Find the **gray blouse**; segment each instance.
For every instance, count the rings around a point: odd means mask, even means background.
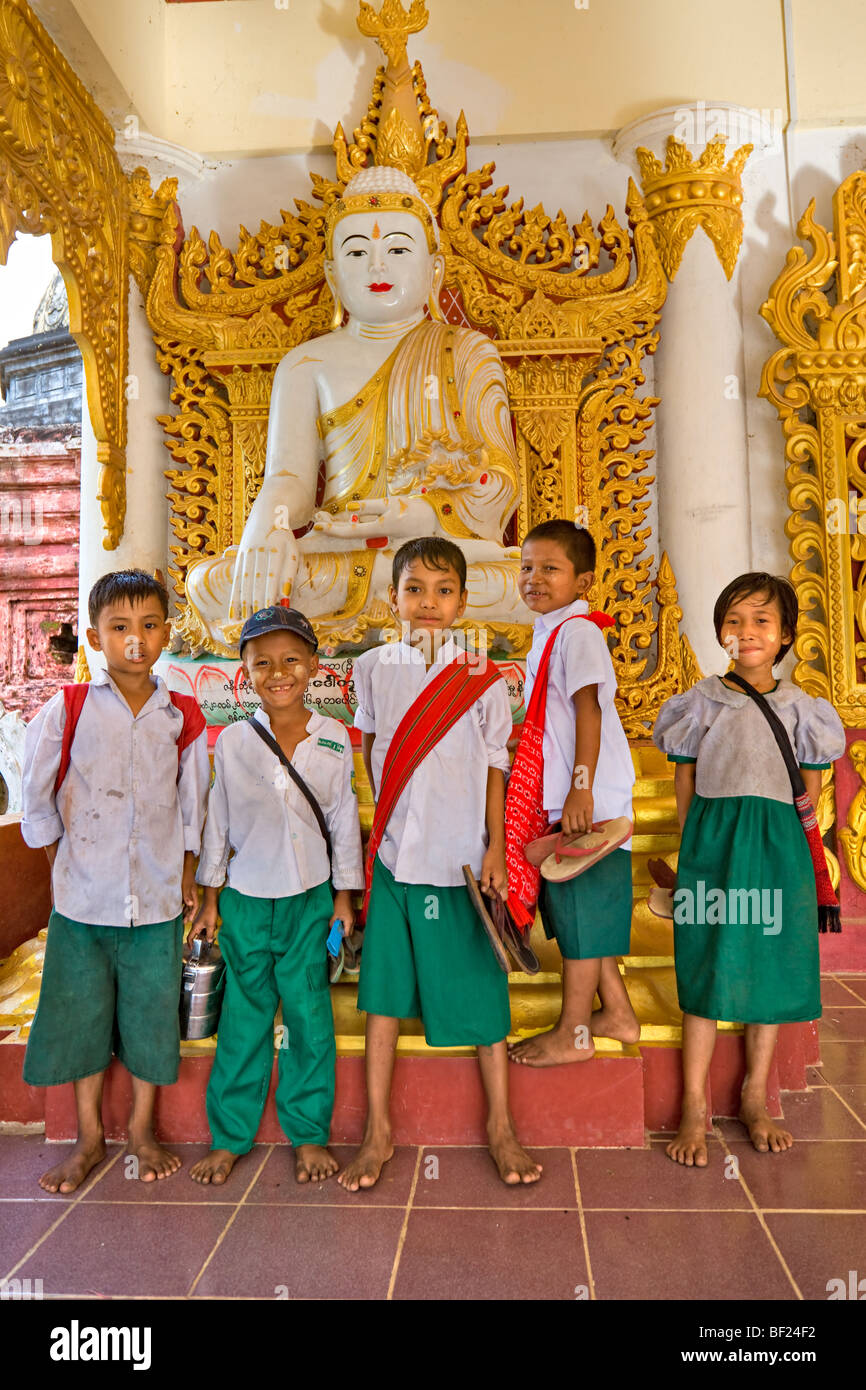
[[[653,742],[674,761],[696,761],[696,794],[706,798],[754,796],[790,803],[794,800],[786,767],[764,715],[748,695],[725,686],[717,675],[703,679],[686,692],[670,698],[661,708],[653,732]],[[801,767],[825,768],[845,753],[845,732],[840,718],[828,700],[812,697],[790,682],[782,679],[774,690],[764,696],[785,727]]]

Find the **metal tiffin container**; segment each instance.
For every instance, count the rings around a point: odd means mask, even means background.
[[[218,947],[199,935],[191,944],[185,944],[183,951],[183,965],[179,1011],[181,1039],[187,1041],[204,1039],[213,1035],[217,1029],[225,983],[225,962]]]

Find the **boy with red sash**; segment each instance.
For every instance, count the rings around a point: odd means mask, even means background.
[[[476,1046],[487,1100],[489,1149],[504,1183],[536,1182],[542,1169],[518,1143],[509,1109],[507,1047],[510,1013],[507,977],[497,963],[466,890],[462,866],[470,865],[482,888],[505,892],[504,794],[512,720],[507,688],[492,662],[465,655],[449,630],[466,608],[466,561],[460,548],[439,537],[408,541],[394,556],[390,600],[403,628],[403,639],[359,655],[353,673],[365,764],[378,801],[367,861],[368,907],[357,1007],[366,1012],[366,1073],[368,1112],[362,1147],[337,1180],[350,1191],[373,1186],[391,1153],[390,1089],[400,1018],[423,1018],[426,1041],[433,1046]]]
[[[156,1087],[176,1082],[179,1062],[179,1004],[184,914],[190,921],[198,905],[194,878],[210,774],[204,719],[193,697],[174,694],[150,671],[170,637],[167,590],[153,575],[133,569],[103,575],[89,594],[88,642],[107,662],[89,684],[69,685],[55,695],[28,724],[25,741],[22,835],[30,847],[45,847],[52,869],[53,910],[50,917],[40,996],[24,1062],[24,1081],[40,1087],[74,1082],[78,1124],[78,1144],[39,1181],[46,1192],[73,1192],[105,1155],[101,1105],[104,1076],[114,1051],[133,1077],[128,1143],[140,1180],[152,1182],[176,1172],[182,1161],[157,1143],[152,1129]]]
[[[518,585],[525,603],[537,615],[532,647],[527,659],[525,690],[527,713],[510,780],[506,816],[507,856],[511,895],[533,909],[536,895],[546,935],[557,942],[563,959],[563,1002],[558,1025],[509,1049],[513,1061],[537,1067],[587,1060],[594,1055],[593,1034],[635,1043],[641,1031],[618,970],[617,957],[629,951],[632,909],[631,839],[578,876],[550,883],[529,866],[522,852],[528,841],[543,833],[545,823],[561,822],[564,836],[591,831],[593,823],[623,817],[631,821],[634,772],[627,740],[615,707],[616,682],[609,650],[601,629],[612,624],[604,614],[590,613],[583,597],[592,584],[596,559],[595,543],[587,531],[564,520],[554,520],[537,525],[524,539]],[[541,808],[541,828],[528,823]],[[603,1007],[592,1011],[596,991]]]

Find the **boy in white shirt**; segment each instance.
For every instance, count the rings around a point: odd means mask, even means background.
[[[622,817],[632,820],[634,772],[628,742],[615,707],[616,681],[607,642],[595,622],[582,620],[589,608],[583,597],[592,584],[596,559],[595,543],[587,531],[564,520],[553,520],[534,527],[523,541],[518,587],[526,605],[538,615],[526,667],[525,698],[528,706],[541,657],[552,632],[562,623],[550,656],[543,742],[543,806],[550,823],[561,821],[565,835],[591,831],[593,822]],[[616,958],[629,950],[632,909],[631,843],[631,839],[579,876],[561,883],[542,879],[539,909],[548,939],[556,938],[563,960],[563,998],[561,1016],[555,1027],[509,1048],[513,1061],[537,1067],[587,1060],[594,1056],[593,1034],[633,1043],[640,1037],[640,1028],[620,975]],[[602,1009],[592,1012],[596,990],[601,998]]]
[[[65,1194],[74,1191],[105,1155],[101,1108],[104,1076],[114,1050],[132,1075],[133,1102],[129,1125],[129,1150],[138,1160],[138,1177],[147,1183],[171,1175],[182,1162],[156,1142],[152,1129],[156,1087],[176,1081],[179,1062],[179,1002],[182,961],[183,914],[190,920],[198,904],[194,876],[210,772],[204,719],[193,697],[175,695],[150,671],[170,636],[165,585],[141,570],[109,573],[96,582],[89,596],[89,646],[104,653],[107,667],[86,684],[67,686],[49,701],[26,727],[22,835],[30,847],[45,847],[52,869],[53,910],[50,918],[39,1003],[24,1059],[24,1081],[35,1086],[74,1083],[79,1139],[68,1156],[39,1179],[43,1190]]]
[[[404,638],[359,655],[353,669],[357,706],[354,725],[362,730],[364,760],[378,802],[368,858],[368,890],[372,876],[357,1007],[366,1012],[366,1073],[368,1112],[362,1147],[337,1180],[350,1191],[373,1186],[392,1151],[389,1108],[391,1079],[400,1018],[423,1017],[426,1040],[433,1046],[476,1046],[487,1100],[489,1148],[502,1180],[510,1184],[536,1182],[542,1170],[517,1141],[509,1109],[506,1037],[511,1023],[508,986],[471,904],[462,867],[468,864],[483,888],[505,893],[504,792],[512,719],[506,685],[491,662],[468,663],[449,630],[466,607],[466,561],[460,548],[437,536],[407,542],[394,555],[391,605],[404,627]]]
[[[336,1048],[329,987],[326,943],[334,921],[341,921],[344,936],[352,932],[351,890],[363,887],[362,853],[349,732],[339,721],[312,712],[303,705],[307,684],[318,668],[317,639],[308,618],[294,609],[273,605],[254,614],[243,626],[239,643],[244,672],[262,703],[252,719],[228,726],[215,744],[214,776],[197,879],[204,887],[203,905],[189,934],[190,940],[203,929],[212,941],[219,911],[222,916],[219,943],[228,971],[207,1104],[213,1149],[190,1170],[194,1181],[222,1185],[239,1157],[252,1147],[265,1104],[273,1064],[275,1012],[282,1001],[283,1042],[279,1049],[276,1107],[281,1126],[294,1147],[297,1182],[326,1180],[339,1166],[327,1149],[334,1098]],[[312,806],[256,725],[276,743],[317,800],[332,841],[332,860]]]

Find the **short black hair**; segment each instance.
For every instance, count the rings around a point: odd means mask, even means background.
[[[552,541],[561,547],[572,564],[576,574],[594,571],[596,566],[596,545],[589,531],[564,519],[555,519],[540,523],[531,529],[524,538],[523,545],[530,541],[543,540]]]
[[[766,572],[750,572],[739,576],[727,585],[717,599],[714,608],[713,619],[717,639],[722,644],[721,630],[726,616],[732,605],[755,594],[765,594],[769,602],[777,601],[781,616],[781,628],[789,631],[791,640],[782,643],[773,664],[781,660],[792,647],[796,633],[799,614],[799,606],[796,592],[790,581],[783,577],[772,575]]]
[[[442,570],[452,569],[458,575],[461,593],[465,592],[467,584],[467,569],[465,556],[462,551],[455,543],[440,537],[422,537],[405,542],[395,553],[392,568],[392,583],[394,590],[398,589],[400,577],[414,560],[421,560],[427,568]]]
[[[95,628],[101,612],[112,604],[125,601],[135,604],[143,602],[148,598],[155,597],[161,606],[164,618],[168,619],[169,597],[165,585],[153,575],[138,569],[111,572],[98,579],[91,589],[88,600],[88,609],[90,625]]]

